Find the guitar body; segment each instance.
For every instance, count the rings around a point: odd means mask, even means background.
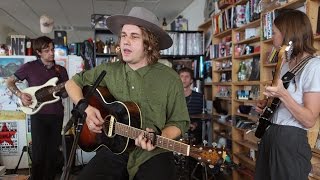
[[[136,147],[134,141],[141,133],[157,147],[178,153],[186,156],[190,156],[203,163],[214,165],[224,163],[221,159],[226,152],[224,149],[196,147],[191,146],[187,144],[142,130],[142,118],[139,106],[133,102],[124,102],[118,101],[112,96],[107,88],[101,87],[97,87],[94,91],[92,96],[88,100],[89,104],[99,110],[101,115],[104,119],[104,123],[102,126],[102,133],[97,133],[91,132],[85,122],[84,123],[79,138],[78,144],[81,149],[88,152],[94,151],[103,146],[107,147],[109,149],[115,154],[120,154],[124,152],[129,151]],[[87,94],[91,89],[90,85],[83,88],[83,94]]]
[[[51,93],[51,94],[46,93],[49,88],[55,87],[58,80],[58,79],[59,78],[55,77],[46,82],[46,83],[40,86],[36,86],[27,88],[21,91],[21,92],[30,94],[32,98],[32,104],[28,106],[23,106],[21,100],[20,103],[21,104],[20,109],[25,113],[31,115],[37,113],[44,105],[52,103],[59,101],[60,97],[55,95],[55,93]]]
[[[257,128],[255,132],[255,136],[258,138],[262,138],[265,132],[269,127],[272,123],[271,120],[275,112],[279,106],[281,102],[279,98],[268,98],[267,101],[267,105],[264,109],[262,114],[260,116],[258,121],[259,123]],[[276,86],[278,82],[278,79],[280,79],[281,68],[283,64],[285,61],[283,60],[287,60],[291,55],[292,51],[292,42],[290,41],[288,46],[284,45],[280,48],[278,55],[278,59],[275,70],[272,82],[272,86]]]
[[[97,150],[99,147],[104,146],[110,149],[114,154],[120,154],[126,151],[131,149],[135,145],[133,140],[127,137],[124,137],[114,133],[115,132],[111,130],[110,131],[108,121],[113,120],[118,123],[124,124],[129,126],[141,129],[141,116],[140,109],[136,103],[130,102],[122,102],[118,101],[112,96],[107,88],[99,87],[95,90],[93,95],[88,100],[90,105],[96,108],[100,111],[102,117],[106,121],[102,130],[103,132],[98,134],[94,133],[89,130],[87,125],[84,123],[80,136],[78,144],[82,150],[89,152]],[[86,94],[90,90],[91,86],[85,86],[83,89],[83,94]],[[112,131],[112,135],[108,134]]]

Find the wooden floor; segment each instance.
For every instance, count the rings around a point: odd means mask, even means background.
[[[178,174],[177,175],[177,180],[230,180],[233,178],[228,174],[220,172],[219,173],[213,172],[215,170],[211,169],[207,169],[207,178],[206,176],[204,172],[205,172],[203,167],[199,166],[195,167],[195,164],[191,164],[191,166],[187,169],[185,166],[183,170],[178,165],[177,170]],[[30,170],[28,169],[19,169],[15,175],[11,174],[12,170],[7,170],[6,174],[9,174],[6,179],[4,177],[4,176],[0,177],[0,180],[23,180],[27,180],[27,178],[30,174]],[[70,173],[69,180],[76,180],[78,174],[80,173],[81,169],[80,167],[74,167]],[[60,180],[62,174],[58,174],[55,179],[56,180]],[[19,177],[16,175],[20,175]]]

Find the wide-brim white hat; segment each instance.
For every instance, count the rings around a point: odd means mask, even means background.
[[[51,33],[53,29],[54,24],[54,20],[48,16],[46,15],[42,15],[40,18],[40,31],[43,33]]]
[[[108,17],[106,21],[108,29],[113,33],[118,35],[123,25],[128,24],[130,24],[140,26],[145,28],[149,30],[158,38],[160,51],[161,50],[165,49],[170,48],[173,42],[171,38],[166,31],[163,30],[160,25],[158,18],[150,11],[142,7],[133,7],[127,16],[125,15],[116,15]]]

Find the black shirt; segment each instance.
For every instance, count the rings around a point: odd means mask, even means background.
[[[186,100],[187,106],[189,114],[189,115],[200,114],[202,113],[203,109],[203,95],[200,93],[193,91],[192,91],[191,95],[190,95],[186,97],[185,96]]]

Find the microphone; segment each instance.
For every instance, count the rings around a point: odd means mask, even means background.
[[[64,130],[64,134],[68,131],[77,120],[79,117],[83,117],[85,113],[84,110],[86,109],[82,109],[77,106],[76,105],[72,111],[71,110],[72,116],[68,122],[65,126]],[[95,90],[103,79],[106,74],[106,72],[104,69],[100,74],[96,80],[93,85],[86,94],[85,93],[84,99],[86,99],[93,95],[93,94]]]

